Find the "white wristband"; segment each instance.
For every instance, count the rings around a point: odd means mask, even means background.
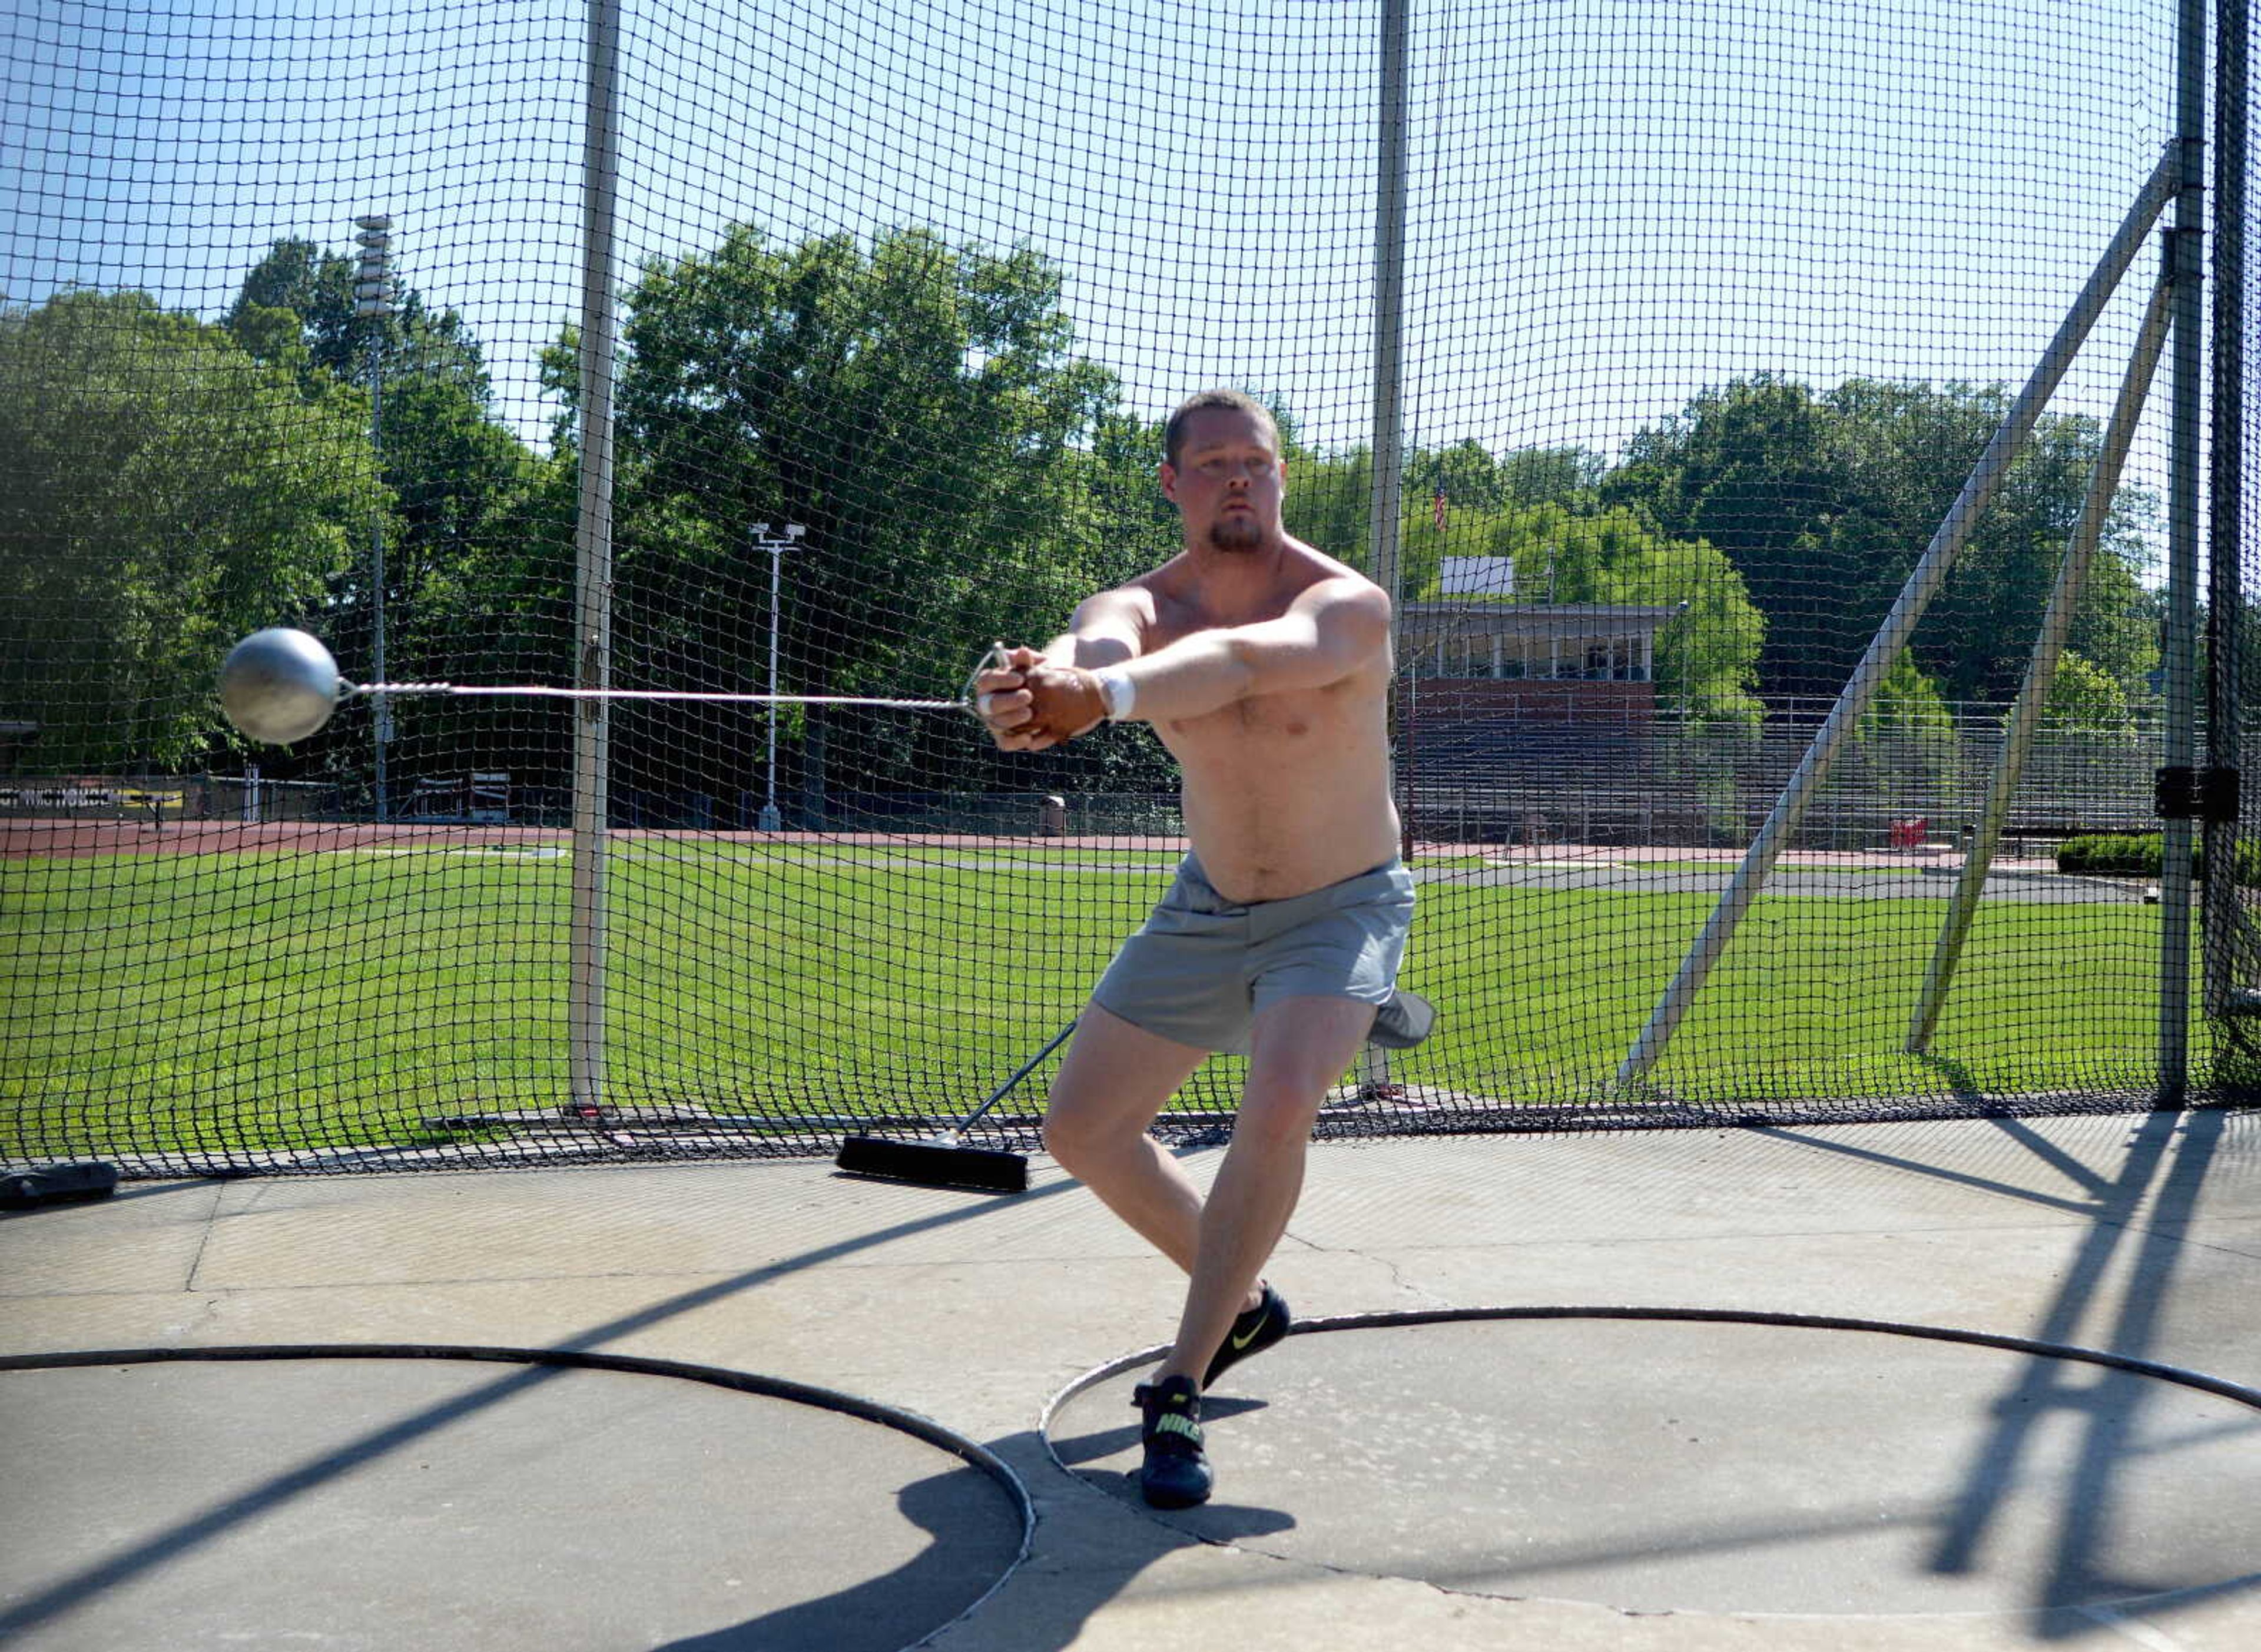
[[[1107,718],[1112,722],[1124,721],[1131,716],[1135,706],[1136,690],[1127,673],[1118,667],[1096,670],[1094,674],[1107,707]]]

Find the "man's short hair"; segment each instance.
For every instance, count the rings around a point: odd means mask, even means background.
[[[1209,408],[1228,408],[1253,415],[1268,433],[1275,450],[1281,446],[1278,428],[1272,413],[1261,403],[1242,391],[1220,387],[1205,390],[1188,399],[1170,415],[1164,430],[1166,461],[1174,466],[1178,463],[1184,426],[1193,413]]]

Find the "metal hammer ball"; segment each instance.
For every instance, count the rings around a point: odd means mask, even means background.
[[[269,744],[287,744],[312,735],[326,724],[339,701],[340,675],[334,657],[319,641],[301,630],[277,627],[262,629],[243,639],[228,654],[219,672],[219,686],[222,707],[230,722],[248,737]]]

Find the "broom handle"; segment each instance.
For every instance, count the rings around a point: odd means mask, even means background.
[[[1077,1019],[1071,1019],[1044,1048],[1006,1079],[984,1102],[961,1122],[958,1127],[961,1131],[976,1122],[1066,1040],[1075,1030]]]

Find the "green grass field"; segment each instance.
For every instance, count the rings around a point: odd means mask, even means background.
[[[565,1097],[568,861],[554,850],[467,849],[13,861],[0,866],[0,1129],[12,1153],[130,1147],[202,1153],[430,1139],[432,1114],[555,1107]],[[768,1114],[922,1113],[968,1107],[1074,1014],[1089,983],[1166,882],[1168,854],[860,846],[840,850],[648,840],[616,844],[611,864],[608,1057],[612,1099]],[[2156,1015],[2157,909],[2126,904],[1991,902],[1982,910],[1931,1057],[1897,1053],[1945,898],[1862,896],[1855,887],[1830,898],[1762,897],[1652,1079],[1673,1096],[1707,1103],[2141,1088],[2150,1081]],[[1446,1032],[1394,1067],[1398,1080],[1504,1103],[1554,1106],[1597,1099],[1713,902],[1712,894],[1497,887],[1439,880],[1427,884],[1405,980],[1443,1006]],[[1230,1099],[1230,1062],[1188,1094],[1195,1105]]]

